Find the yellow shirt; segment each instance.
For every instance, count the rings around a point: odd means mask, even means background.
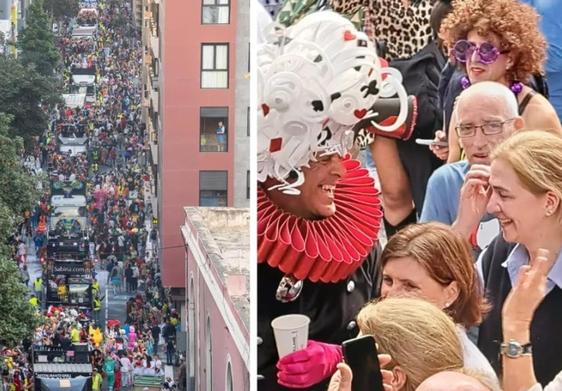
[[[29,299],[29,303],[35,307],[38,307],[39,303],[38,298],[36,297],[32,297]]]
[[[100,329],[99,328],[94,330],[92,338],[93,338],[93,341],[96,346],[101,346],[101,345],[103,341],[103,336]]]
[[[65,285],[59,285],[57,288],[57,292],[60,299],[61,297],[61,299],[67,296],[66,295],[67,290]]]
[[[71,331],[71,342],[74,343],[79,343],[80,341],[80,333],[78,329],[74,328]]]
[[[95,373],[92,377],[92,390],[98,391],[96,390],[101,390],[102,383],[103,381],[102,377],[99,373]]]

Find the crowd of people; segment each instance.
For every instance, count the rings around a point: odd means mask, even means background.
[[[42,349],[67,352],[77,345],[87,345],[88,361],[92,364],[91,385],[93,390],[115,390],[132,388],[135,375],[162,378],[163,388],[175,388],[175,382],[165,370],[166,365],[179,366],[180,390],[186,384],[184,360],[176,344],[176,334],[179,329],[179,315],[173,307],[161,282],[157,259],[158,251],[157,227],[150,202],[145,203],[145,187],[150,178],[144,126],[141,122],[140,68],[142,61],[141,42],[133,25],[131,3],[110,0],[97,2],[97,8],[82,12],[79,18],[60,20],[57,41],[63,62],[64,88],[71,91],[74,85],[73,74],[92,75],[96,81],[86,95],[94,94],[94,100],[87,99],[77,107],[56,107],[51,110],[49,127],[25,160],[25,166],[34,174],[46,173],[51,185],[45,192],[35,210],[27,212],[14,240],[14,258],[20,266],[23,282],[30,288],[30,302],[44,316],[32,339],[23,341],[19,348],[1,352],[4,390],[17,391],[34,388],[33,355]],[[52,212],[51,197],[60,193],[65,199],[79,194],[85,197],[86,205],[80,212],[87,222],[84,265],[93,272],[91,287],[93,300],[91,309],[61,305],[46,305],[45,288],[49,284],[60,300],[65,301],[68,296],[67,280],[46,280],[47,236],[64,232],[80,235],[84,228],[78,225],[76,233],[72,229],[79,221],[61,218],[54,228],[49,226]],[[102,321],[101,308],[104,295],[98,279],[101,270],[107,270],[107,284],[114,294],[128,294],[124,319]],[[32,280],[28,271],[28,252],[34,250],[43,267],[43,273]],[[73,32],[77,25],[94,26],[96,32],[90,37],[74,37]],[[81,150],[62,149],[65,138],[79,141],[85,148]],[[72,362],[74,355],[67,354],[64,358],[49,358],[48,362]]]
[[[503,0],[373,1],[327,1],[329,11],[319,9],[314,2],[285,1],[273,29],[265,20],[258,55],[258,368],[259,390],[295,389],[351,390],[353,380],[362,375],[345,363],[342,341],[369,334],[376,340],[384,390],[562,390],[562,364],[560,331],[562,206],[562,131],[559,95],[550,97],[548,75],[560,71],[546,64],[547,43],[551,54],[562,35],[560,24],[548,30],[548,43],[540,29],[539,13],[551,19],[547,5],[538,1]],[[310,318],[308,343],[303,348],[279,358],[271,322],[281,315],[300,313]],[[561,8],[550,2],[552,14]],[[552,90],[560,89],[554,77]]]

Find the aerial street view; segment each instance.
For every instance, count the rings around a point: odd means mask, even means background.
[[[1,0],[0,9],[0,357],[3,390],[142,390],[249,389],[249,129],[249,2],[242,1],[173,2],[154,0]],[[201,37],[187,43],[182,35]],[[214,36],[209,42],[203,38],[207,33]]]

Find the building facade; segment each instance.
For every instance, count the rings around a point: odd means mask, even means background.
[[[186,293],[188,332],[188,337],[186,342],[188,390],[205,391],[217,390],[236,391],[249,390],[249,359],[250,355],[249,336],[249,209],[233,208],[218,208],[186,207],[184,223],[181,230],[185,244],[186,279],[189,283]]]
[[[31,3],[31,0],[0,0],[0,53],[4,53],[6,52],[14,56],[17,56],[17,38],[25,26],[27,9]]]
[[[143,114],[151,147],[153,208],[158,215],[162,282],[165,287],[169,287],[180,305],[186,288],[183,243],[179,228],[183,223],[183,206],[207,206],[216,207],[249,206],[249,181],[249,76],[249,0],[207,0],[195,1],[173,0],[142,0],[142,32],[144,51],[144,91]]]

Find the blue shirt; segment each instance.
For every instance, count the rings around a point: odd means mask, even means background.
[[[465,160],[443,165],[433,172],[428,182],[425,199],[420,220],[420,222],[437,221],[445,224],[450,225],[456,220],[459,204],[460,190],[464,182],[465,177],[470,168],[469,162]]]
[[[549,87],[550,97],[550,102],[554,107],[559,117],[562,118],[562,16],[562,1],[558,0],[521,0],[534,7],[540,16],[540,29],[545,36],[548,44],[546,67],[546,74]]]
[[[512,250],[505,261],[502,263],[502,267],[507,269],[512,287],[516,284],[517,279],[521,266],[529,264],[529,255],[525,247],[518,243]],[[558,256],[547,277],[546,294],[547,294],[556,286],[562,289],[562,250]],[[485,251],[483,251],[478,260],[476,267],[482,282],[484,284],[483,278],[482,259]]]

